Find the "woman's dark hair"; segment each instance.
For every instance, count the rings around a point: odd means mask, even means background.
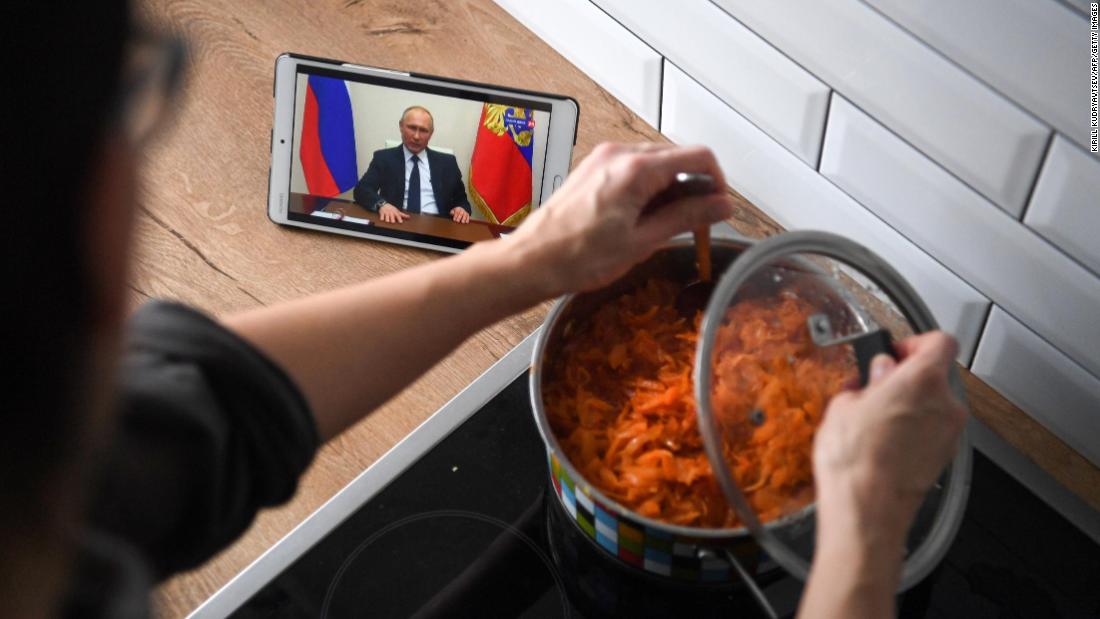
[[[24,525],[48,517],[42,495],[70,453],[84,426],[81,394],[89,326],[89,285],[82,229],[88,217],[85,195],[95,158],[112,123],[130,23],[127,1],[68,2],[7,2],[0,18],[5,63],[0,72],[5,88],[0,100],[0,204],[0,249],[5,300],[0,305],[2,419],[0,437],[0,527]]]

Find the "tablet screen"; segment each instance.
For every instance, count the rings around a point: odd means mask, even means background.
[[[552,104],[517,96],[468,91],[454,84],[427,84],[298,64],[296,76],[287,217],[291,220],[456,248],[505,235],[522,222],[541,202]]]

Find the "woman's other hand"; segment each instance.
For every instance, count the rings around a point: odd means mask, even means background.
[[[572,172],[562,187],[507,239],[519,251],[525,253],[527,265],[534,267],[546,298],[567,292],[593,289],[609,283],[649,255],[672,236],[717,222],[732,215],[734,206],[721,171],[711,151],[704,147],[682,147],[669,144],[601,144]],[[708,195],[682,198],[644,215],[643,208],[674,181],[676,174],[681,172],[709,174],[714,180],[715,192]]]

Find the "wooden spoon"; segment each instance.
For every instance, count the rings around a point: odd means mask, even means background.
[[[700,227],[693,231],[696,254],[696,262],[698,270],[698,279],[688,284],[678,293],[676,301],[676,308],[683,317],[693,320],[698,312],[705,310],[714,289],[711,270],[710,227]]]
[[[704,310],[714,289],[711,267],[710,234],[710,227],[700,227],[693,231],[696,253],[696,263],[698,270],[698,278],[687,285],[678,293],[675,305],[679,313],[686,319],[693,320],[698,312]],[[710,175],[698,173],[687,173],[681,172],[676,175],[672,184],[656,196],[642,211],[644,215],[682,198],[690,196],[706,195],[715,191],[714,180]]]

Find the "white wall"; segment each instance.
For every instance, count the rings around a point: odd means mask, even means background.
[[[367,84],[347,82],[354,117],[358,173],[361,177],[369,166],[373,152],[387,147],[387,140],[400,143],[399,121],[403,111],[411,105],[420,105],[430,110],[434,120],[434,133],[428,148],[449,148],[456,157],[464,182],[469,191],[469,168],[483,106],[481,102],[407,91]],[[292,159],[291,192],[308,193],[299,156],[300,139],[307,79],[300,75],[296,87],[294,137]],[[532,175],[535,180],[532,189],[532,204],[537,204],[539,193],[538,181],[542,176],[549,123],[549,113],[535,110],[535,130],[533,138]],[[353,190],[348,190],[341,196],[351,199]],[[480,218],[475,208],[473,217]]]

